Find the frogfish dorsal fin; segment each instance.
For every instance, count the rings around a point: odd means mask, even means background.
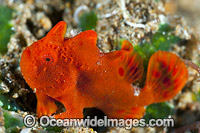
[[[121,50],[124,50],[132,52],[133,50],[133,46],[129,41],[125,40],[122,42],[122,46]]]
[[[123,78],[128,82],[132,83],[137,80],[141,78],[143,74],[143,61],[141,56],[137,53],[133,51],[133,47],[131,43],[127,41],[123,41],[122,45],[122,49],[118,52],[121,52],[120,57],[118,68],[118,76],[121,78]]]

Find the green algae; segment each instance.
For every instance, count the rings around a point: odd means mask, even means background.
[[[200,91],[199,91],[195,93],[193,93],[193,98],[192,96],[193,100],[194,101],[200,102]]]
[[[171,104],[167,102],[163,102],[161,103],[152,104],[148,106],[147,105],[146,112],[146,113],[144,117],[147,121],[153,118],[156,119],[160,118],[158,119],[169,118],[167,117],[174,114],[174,106]]]
[[[0,33],[0,52],[1,54],[5,54],[7,50],[7,45],[9,41],[11,36],[13,33],[12,29],[11,31],[12,25],[11,26],[10,22],[12,18],[12,14],[13,10],[5,6],[1,5],[0,6],[0,30],[1,28]]]
[[[79,29],[80,27],[83,31],[88,30],[95,29],[97,24],[97,19],[98,21],[97,16],[97,15],[95,11],[88,11],[90,12],[86,12],[82,14],[79,18],[79,22],[80,20],[79,25]]]
[[[138,52],[142,57],[143,59],[144,69],[147,70],[147,68],[148,62],[150,58],[153,54],[159,50],[165,51],[169,51],[174,44],[176,44],[181,41],[181,39],[173,34],[171,33],[175,30],[172,28],[167,24],[162,24],[164,25],[160,25],[160,27],[158,31],[153,35],[150,42],[148,42],[142,43],[138,45],[134,45],[134,51]]]
[[[60,127],[56,126],[54,127],[49,126],[43,129],[47,130],[45,131],[52,132],[61,132],[64,128],[65,127]]]
[[[3,110],[3,113],[5,125],[4,125],[7,133],[8,132],[18,132],[18,128],[16,127],[24,127],[23,120],[23,118],[14,112],[6,111],[8,110]]]

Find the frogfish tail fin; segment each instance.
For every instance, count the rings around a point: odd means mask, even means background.
[[[184,61],[175,54],[170,52],[160,51],[158,51],[152,55],[149,61],[148,67],[147,74],[146,84],[144,89],[148,89],[150,93],[151,91],[152,97],[152,102],[154,103],[163,102],[171,99],[179,93],[186,83],[186,82],[188,78],[188,71],[184,62]]]

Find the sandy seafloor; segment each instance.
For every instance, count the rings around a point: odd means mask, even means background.
[[[1,78],[0,83],[1,95],[5,95],[8,100],[16,101],[16,104],[20,106],[20,109],[13,109],[15,113],[10,108],[0,107],[0,132],[11,131],[11,127],[5,127],[7,117],[3,114],[6,112],[11,115],[17,116],[20,120],[27,114],[32,114],[36,116],[36,98],[34,93],[24,80],[21,74],[19,64],[21,54],[24,48],[29,45],[45,36],[50,29],[57,23],[62,20],[67,22],[68,27],[66,35],[68,37],[73,37],[82,30],[80,27],[80,16],[86,12],[94,11],[97,16],[97,22],[94,30],[97,32],[98,36],[97,46],[104,52],[109,52],[118,49],[121,40],[129,40],[132,44],[137,45],[144,42],[149,42],[154,34],[157,33],[161,24],[167,24],[175,30],[171,34],[180,38],[181,41],[173,45],[169,51],[174,52],[182,58],[192,61],[198,65],[200,65],[199,55],[200,45],[199,40],[200,30],[200,13],[199,15],[200,3],[198,0],[192,0],[189,2],[186,0],[179,0],[175,1],[165,0],[104,0],[29,0],[0,0],[0,3],[14,10],[11,21],[10,22],[14,31],[7,45],[8,49],[6,53],[0,55],[0,68]],[[198,123],[200,120],[200,82],[198,82],[198,74],[192,67],[188,66],[189,76],[187,83],[181,92],[173,99],[168,102],[173,108],[174,113],[171,115],[175,120],[175,127],[168,128],[164,127],[159,128],[157,127],[134,128],[131,130],[126,130],[123,128],[107,128],[102,129],[82,128],[68,128],[61,130],[64,132],[94,132],[94,130],[101,132],[173,132],[171,131],[181,132],[185,131],[192,132],[196,132],[200,131],[200,127]],[[41,126],[36,126],[32,129],[23,126],[19,126],[15,131],[34,132],[46,132]],[[15,123],[13,127],[16,127]]]

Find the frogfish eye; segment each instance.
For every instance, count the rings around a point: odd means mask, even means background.
[[[47,62],[51,61],[50,58],[46,58],[46,61],[49,61]]]
[[[39,55],[39,60],[42,64],[47,65],[52,65],[56,63],[57,59],[57,53],[54,51],[50,49],[45,49],[45,50],[40,52]]]
[[[51,54],[45,54],[45,56],[44,54],[42,58],[43,62],[43,63],[47,64],[51,64],[54,63],[54,59]]]

